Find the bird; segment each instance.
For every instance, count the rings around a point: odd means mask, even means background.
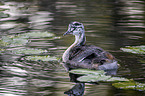
[[[81,68],[83,69],[100,70],[105,70],[109,69],[118,68],[117,61],[115,57],[110,53],[106,51],[101,48],[94,45],[87,45],[85,44],[86,40],[84,25],[82,23],[75,21],[69,24],[67,32],[63,34],[64,36],[70,34],[74,35],[75,37],[75,42],[69,47],[67,49],[63,54],[62,56],[62,60],[67,71],[69,71],[73,69],[77,69]]]

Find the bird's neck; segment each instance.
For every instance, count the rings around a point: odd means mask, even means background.
[[[79,35],[75,35],[75,42],[71,45],[76,45],[73,47],[77,46],[81,46],[85,44],[86,39],[85,34],[81,34]]]
[[[85,44],[86,39],[85,34],[81,34],[79,35],[75,35],[75,41],[64,53],[62,57],[64,63],[65,62],[68,60],[69,60],[69,53],[71,50],[73,48],[77,46],[81,46]]]

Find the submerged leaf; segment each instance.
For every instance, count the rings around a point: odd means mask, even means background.
[[[47,50],[38,49],[30,48],[24,48],[22,49],[16,49],[12,50],[12,53],[17,54],[39,54],[45,52],[47,52]]]
[[[122,89],[130,89],[139,90],[143,90],[141,91],[145,90],[145,84],[144,83],[140,83],[131,81],[129,82],[123,82],[113,83],[112,85],[117,88]]]
[[[92,82],[105,81],[109,79],[110,77],[111,79],[111,76],[101,75],[89,75],[85,76],[82,76],[76,79],[79,81],[84,82]]]
[[[69,73],[80,74],[86,74],[84,75],[91,74],[97,75],[100,74],[104,74],[106,73],[102,70],[95,70],[83,69],[74,69],[68,72],[71,72]]]
[[[122,51],[127,52],[138,54],[145,54],[145,46],[141,45],[143,46],[131,46],[133,47],[129,46],[125,47],[126,48],[121,48]]]
[[[56,57],[46,56],[26,56],[25,58],[26,60],[35,61],[56,61],[58,59]]]

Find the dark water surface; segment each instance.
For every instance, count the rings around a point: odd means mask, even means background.
[[[121,66],[117,72],[117,76],[119,76],[135,80],[137,82],[145,83],[145,56],[143,55],[127,53],[121,51],[120,49],[121,47],[130,46],[145,45],[145,0],[0,0],[0,37],[9,35],[25,33],[32,32],[43,32],[47,31],[51,33],[56,34],[54,35],[62,38],[58,39],[54,39],[40,38],[31,39],[31,42],[22,47],[27,48],[39,48],[47,50],[49,55],[61,58],[64,51],[69,46],[73,43],[75,37],[71,36],[62,37],[62,35],[67,29],[68,24],[73,21],[78,21],[83,23],[85,27],[87,39],[87,44],[92,44],[101,47],[106,50],[113,54],[118,60]],[[64,92],[72,88],[75,83],[71,82],[70,81],[69,75],[61,65],[57,61],[51,62],[29,62],[21,60],[23,55],[17,55],[4,53],[0,55],[0,96],[66,96]],[[108,84],[103,84],[98,85],[92,84],[86,84],[84,96],[144,96],[145,92],[141,91],[131,90],[125,90],[117,89]]]

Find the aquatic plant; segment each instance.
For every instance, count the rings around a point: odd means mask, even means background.
[[[145,54],[145,46],[143,45],[141,46],[128,46],[124,48],[120,48],[122,51],[127,52],[138,54]]]
[[[92,82],[108,82],[112,83],[112,87],[113,86],[120,89],[130,89],[139,90],[143,90],[141,91],[145,90],[145,84],[143,83],[139,83],[132,80],[126,79],[128,78],[118,77],[114,77],[106,75],[104,74],[107,73],[102,70],[96,70],[80,69],[74,69],[70,71],[69,72],[69,73],[78,74],[82,75],[76,79],[81,82],[89,82],[87,83]]]
[[[17,36],[28,38],[32,38],[45,37],[50,37],[54,36],[54,34],[47,32],[29,32],[31,33],[26,33],[20,34]]]
[[[102,70],[97,70],[96,72],[96,70],[82,69],[74,69],[68,72],[71,73],[78,74],[91,75],[91,74],[94,75],[102,74],[102,75],[106,73]]]
[[[4,36],[0,39],[0,46],[8,47],[21,46],[26,44],[27,42],[28,44],[29,38],[33,38],[48,37],[53,37],[54,35],[54,34],[47,32],[31,32],[29,33],[25,33],[16,35],[12,35]],[[58,37],[54,38],[55,39]]]
[[[54,61],[59,60],[55,57],[47,56],[26,56],[24,59],[31,61]]]
[[[79,81],[84,82],[94,82],[105,81],[111,78],[111,76],[109,76],[98,74],[100,75],[90,75],[82,76],[76,79]]]
[[[102,81],[109,82],[113,82],[116,81],[114,82],[119,81],[130,81],[128,79],[120,77],[112,77],[104,74],[106,73],[106,72],[102,70],[96,70],[82,69],[74,69],[68,72],[75,74],[80,74],[85,76],[82,76],[76,79],[79,81],[84,82],[95,82]]]
[[[11,35],[9,36],[3,36],[0,40],[0,45],[6,47],[20,46],[24,45],[29,42],[28,41],[28,40],[24,38],[22,38],[18,36]]]
[[[117,88],[122,89],[127,89],[140,90],[140,91],[145,90],[145,84],[143,83],[133,82],[135,81],[132,81],[128,82],[123,82],[113,83],[112,85]]]
[[[38,54],[43,53],[48,51],[46,50],[39,49],[29,48],[23,48],[21,49],[16,49],[12,50],[12,53],[15,54]]]
[[[4,49],[0,48],[0,53],[2,53],[7,49]]]

